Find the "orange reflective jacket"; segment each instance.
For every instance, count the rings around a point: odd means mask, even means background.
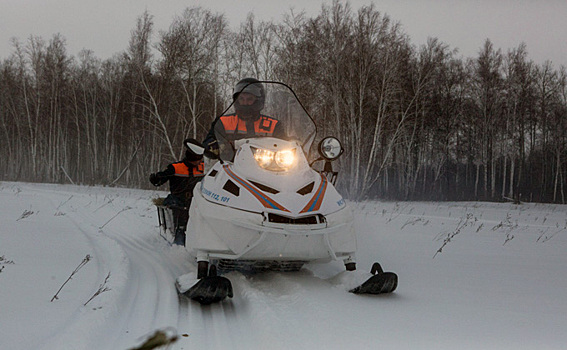
[[[174,163],[172,164],[174,168],[175,171],[174,176],[183,177],[190,177],[188,176],[197,177],[204,176],[204,162],[202,161],[196,166],[198,167],[193,167],[192,170],[191,174],[189,173],[189,169],[185,163],[181,162]]]
[[[245,121],[241,120],[237,115],[229,115],[223,116],[220,119],[227,134],[232,134],[236,133],[241,134],[246,134],[247,130]],[[276,119],[266,116],[262,116],[254,122],[254,134],[257,136],[272,136],[275,128],[278,122]]]

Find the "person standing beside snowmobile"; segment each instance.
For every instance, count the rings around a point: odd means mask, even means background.
[[[203,143],[205,148],[205,155],[210,158],[214,159],[219,158],[226,160],[231,160],[234,155],[234,141],[239,139],[263,136],[268,137],[285,138],[285,132],[282,123],[276,119],[260,113],[264,107],[265,97],[265,92],[261,83],[256,78],[244,78],[237,83],[233,92],[233,102],[235,113],[221,116],[214,121],[210,130]]]
[[[180,245],[185,245],[185,232],[189,216],[188,209],[192,200],[194,187],[204,176],[203,148],[201,143],[191,138],[184,141],[186,149],[184,158],[180,161],[169,164],[164,171],[151,174],[149,179],[152,184],[157,187],[169,181],[170,193],[165,199],[163,204],[171,208],[173,213],[175,227],[176,227],[174,243]]]

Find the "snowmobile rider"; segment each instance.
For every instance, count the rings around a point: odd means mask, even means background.
[[[224,160],[232,160],[234,156],[234,141],[245,138],[260,137],[258,136],[268,137],[285,138],[285,132],[282,123],[273,118],[260,113],[264,107],[265,97],[265,91],[263,86],[256,78],[244,78],[237,83],[233,91],[233,104],[236,113],[222,116],[216,119],[203,143],[205,148],[205,155],[210,158],[214,159],[221,158]]]
[[[174,243],[178,245],[185,245],[186,229],[189,216],[188,210],[192,200],[194,187],[204,177],[204,168],[203,155],[204,149],[201,143],[193,139],[189,138],[184,141],[184,145],[186,149],[184,158],[180,161],[169,164],[164,171],[151,174],[149,179],[152,184],[157,187],[169,181],[170,193],[165,199],[163,204],[172,209],[176,229]]]

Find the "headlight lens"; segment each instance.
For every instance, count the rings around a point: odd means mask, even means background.
[[[267,168],[272,164],[274,156],[274,152],[269,150],[263,149],[253,148],[254,157],[258,163],[262,168]]]
[[[292,149],[279,151],[275,152],[270,150],[251,147],[254,157],[257,162],[259,166],[265,169],[275,171],[285,171],[291,169],[295,165],[296,161],[296,149]]]
[[[276,165],[277,165],[282,168],[288,168],[292,167],[295,162],[295,149],[290,149],[292,150],[287,150],[276,152],[274,157]]]

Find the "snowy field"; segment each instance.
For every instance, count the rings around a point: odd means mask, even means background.
[[[350,203],[356,213],[356,226],[359,242],[358,269],[369,269],[373,261],[380,261],[384,269],[399,273],[399,285],[395,294],[379,296],[358,296],[346,292],[340,278],[332,278],[343,271],[342,264],[309,265],[296,273],[269,273],[245,277],[235,271],[227,275],[233,283],[236,297],[220,304],[204,307],[178,296],[173,283],[177,276],[196,270],[184,248],[169,245],[159,234],[155,210],[150,200],[165,192],[108,188],[14,183],[0,182],[0,349],[129,349],[138,347],[158,329],[178,338],[169,349],[566,349],[567,343],[567,206],[535,204],[384,202]]]

